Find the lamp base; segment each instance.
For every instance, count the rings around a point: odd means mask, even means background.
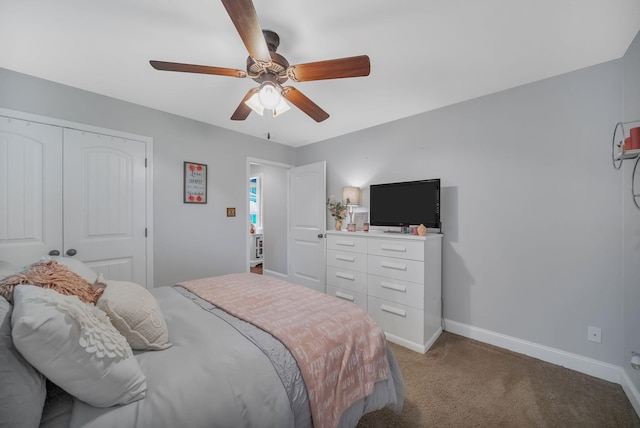
[[[354,223],[349,223],[347,226],[347,231],[351,232],[355,232],[356,230],[356,224]]]

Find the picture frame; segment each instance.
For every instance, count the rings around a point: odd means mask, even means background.
[[[199,163],[184,161],[183,180],[183,203],[198,204],[207,204],[207,165]]]
[[[364,228],[365,223],[368,223],[368,212],[366,211],[360,211],[358,212],[354,212],[353,215],[355,226],[355,230],[358,231],[365,231],[365,226]]]

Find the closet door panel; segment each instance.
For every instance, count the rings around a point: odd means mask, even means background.
[[[4,260],[20,266],[33,263],[54,250],[62,251],[62,175],[60,167],[62,160],[62,128],[0,116],[0,260]]]
[[[146,257],[145,228],[146,224],[145,142],[130,140],[87,132],[64,129],[64,201],[65,253],[75,250],[75,256],[109,279],[132,281],[145,286],[146,282]]]

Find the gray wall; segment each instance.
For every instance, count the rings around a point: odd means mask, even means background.
[[[615,171],[611,165],[611,133],[616,122],[638,116],[638,40],[624,58],[298,149],[248,137],[208,125],[24,75],[0,69],[0,107],[8,108],[153,137],[155,146],[154,163],[155,280],[158,285],[168,285],[181,280],[246,269],[246,157],[251,157],[298,165],[327,160],[328,194],[340,195],[343,185],[360,185],[363,189],[362,205],[368,205],[368,185],[374,183],[440,177],[443,184],[443,216],[445,237],[443,249],[444,315],[448,319],[618,365],[628,365],[628,353],[640,347],[637,331],[640,275],[636,262],[640,246],[638,212],[630,204],[630,161],[625,162],[624,171]],[[209,164],[209,203],[204,206],[182,205],[182,163],[185,159]],[[602,345],[586,341],[588,325],[602,327]],[[237,218],[225,218],[225,207],[237,207]],[[626,371],[638,387],[637,372]]]
[[[0,107],[151,137],[154,141],[154,231],[154,281],[157,286],[174,284],[178,281],[226,273],[246,271],[248,217],[247,208],[247,156],[289,164],[294,161],[294,148],[236,133],[195,121],[14,72],[0,68]],[[204,205],[182,204],[182,178],[183,160],[208,164],[208,203]],[[237,217],[226,218],[226,207],[236,207]]]
[[[566,74],[298,149],[296,162],[300,165],[320,160],[327,160],[328,193],[338,196],[343,185],[359,185],[364,189],[363,205],[368,204],[368,184],[431,178],[442,178],[443,252],[443,312],[446,319],[614,364],[620,366],[622,342],[622,177],[611,165],[611,131],[622,116],[622,59]],[[587,341],[587,326],[602,328],[602,344]]]
[[[623,162],[622,171],[624,178],[624,191],[623,195],[624,213],[624,227],[623,231],[624,251],[624,271],[623,317],[624,331],[623,335],[624,347],[622,363],[626,373],[632,381],[636,389],[640,390],[640,372],[632,369],[629,363],[632,351],[640,354],[640,212],[633,202],[631,195],[631,178],[635,161],[628,160]],[[631,126],[640,126],[640,33],[639,33],[624,57],[624,121],[637,121]],[[640,171],[637,172],[635,192],[640,192]]]

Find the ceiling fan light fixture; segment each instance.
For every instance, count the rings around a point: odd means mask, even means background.
[[[282,97],[279,88],[273,83],[268,81],[263,83],[258,93],[260,104],[266,109],[274,110],[280,103]]]
[[[260,102],[258,93],[256,92],[244,103],[248,106],[255,112],[261,116],[263,116],[264,110],[264,108]]]
[[[279,104],[273,110],[273,116],[276,117],[284,113],[289,110],[291,108],[285,100],[283,96],[282,98],[281,96]]]

